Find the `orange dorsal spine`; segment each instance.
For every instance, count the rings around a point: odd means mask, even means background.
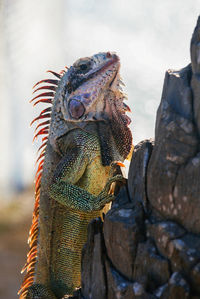
[[[53,84],[51,85],[38,87],[34,92],[41,90],[47,89],[49,91],[36,96],[30,101],[33,102],[37,99],[33,106],[37,105],[39,103],[46,103],[51,105],[47,108],[41,111],[40,115],[31,122],[31,126],[35,121],[43,121],[37,125],[35,131],[34,141],[39,135],[45,135],[42,139],[42,143],[38,151],[38,158],[36,162],[37,166],[37,169],[35,177],[35,201],[32,219],[32,224],[29,233],[28,243],[29,245],[29,251],[27,255],[27,261],[21,272],[22,273],[26,271],[22,284],[18,293],[20,299],[25,299],[28,292],[28,288],[34,283],[35,268],[37,260],[37,249],[39,229],[39,215],[40,197],[40,193],[42,174],[43,170],[44,158],[41,160],[42,157],[45,157],[45,152],[47,144],[49,129],[51,114],[51,108],[54,96],[61,77],[65,74],[62,72],[58,74],[52,71],[47,71],[54,75],[58,79],[45,79],[38,82],[32,87],[34,88],[41,84],[46,83]],[[47,97],[49,98],[42,98]]]

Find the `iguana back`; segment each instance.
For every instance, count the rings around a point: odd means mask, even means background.
[[[102,215],[106,204],[114,198],[110,191],[110,185],[114,182],[123,178],[117,171],[117,163],[125,159],[130,151],[132,142],[131,132],[128,127],[130,120],[125,113],[130,109],[124,102],[125,97],[120,88],[121,81],[119,75],[120,62],[118,55],[109,53],[100,53],[88,58],[78,59],[67,71],[63,71],[59,74],[52,72],[58,79],[46,79],[37,83],[34,87],[44,83],[51,84],[37,88],[36,91],[44,89],[51,90],[33,98],[34,105],[42,102],[52,104],[51,108],[44,109],[32,123],[39,120],[43,122],[37,125],[35,138],[43,134],[47,135],[42,140],[41,152],[38,159],[38,168],[35,181],[35,205],[29,239],[30,250],[28,254],[27,263],[23,269],[27,271],[24,281],[19,292],[21,298],[61,298],[67,294],[71,294],[75,288],[80,286],[80,268],[82,247],[86,240],[88,223],[94,218]]]

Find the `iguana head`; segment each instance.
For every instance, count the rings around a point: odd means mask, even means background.
[[[63,116],[66,121],[77,122],[100,120],[107,118],[110,112],[109,97],[115,98],[119,98],[123,95],[120,91],[120,79],[119,74],[120,64],[119,57],[113,53],[108,52],[106,53],[100,53],[93,56],[79,59],[70,67],[66,75],[67,82],[65,88],[65,92],[62,101],[61,109]],[[121,107],[117,107],[123,111],[126,107],[121,100]]]
[[[120,68],[120,58],[114,53],[106,52],[102,52],[89,57],[82,58],[78,60],[69,68],[63,72],[58,83],[52,103],[53,104],[51,117],[51,121],[49,133],[49,140],[54,149],[58,151],[57,140],[61,138],[70,130],[76,127],[81,128],[85,128],[89,122],[97,123],[100,139],[104,137],[105,125],[110,128],[112,136],[117,143],[119,151],[121,156],[126,157],[130,150],[132,141],[130,131],[128,127],[130,123],[130,119],[125,113],[131,109],[124,103],[125,97],[121,88],[122,83],[119,72]],[[118,143],[120,137],[124,145]],[[103,123],[104,129],[101,129]]]

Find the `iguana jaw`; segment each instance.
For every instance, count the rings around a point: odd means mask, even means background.
[[[119,58],[116,54],[112,54],[109,52],[107,53],[108,59],[105,63],[98,65],[100,66],[93,69],[89,72],[88,73],[86,77],[85,75],[84,82],[89,80],[93,78],[95,76],[100,75],[107,71],[108,70],[110,66],[115,65],[119,68],[120,66],[120,62]]]
[[[74,63],[72,67],[70,67],[69,72],[69,82],[67,82],[67,87],[68,93],[74,92],[74,91],[86,82],[97,76],[99,76],[106,72],[106,71],[110,69],[108,68],[115,64],[118,68],[119,70],[120,66],[120,60],[118,56],[114,53],[112,52],[109,52],[105,53],[100,53],[93,56],[80,59]],[[81,73],[80,68],[80,67],[84,65],[87,65],[88,63],[90,64],[90,68],[87,72],[83,71]]]

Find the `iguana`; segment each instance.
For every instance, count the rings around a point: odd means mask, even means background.
[[[72,294],[75,288],[80,286],[81,249],[86,241],[88,223],[94,218],[102,215],[105,205],[114,199],[114,195],[109,191],[112,183],[123,179],[122,175],[116,171],[118,164],[122,163],[129,153],[132,145],[132,136],[129,127],[130,119],[125,113],[131,109],[124,102],[125,96],[122,91],[121,86],[122,82],[119,75],[120,63],[119,57],[115,53],[105,52],[77,60],[72,66],[59,74],[49,70],[57,79],[45,79],[35,84],[36,92],[47,88],[48,92],[43,92],[32,99],[35,105],[39,103],[50,103],[52,106],[45,109],[32,121],[43,120],[37,125],[34,139],[43,134],[48,135],[42,138],[43,142],[39,149],[38,167],[35,179],[35,204],[32,222],[28,240],[30,248],[27,258],[27,262],[22,271],[27,271],[19,292],[20,298],[47,298],[51,299],[60,298],[67,294]],[[38,87],[38,85],[45,83],[51,84]]]

